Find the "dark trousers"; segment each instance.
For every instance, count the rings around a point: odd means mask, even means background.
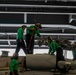
[[[14,75],[19,75],[18,72],[19,71],[14,71]],[[10,75],[13,75],[12,71],[11,73],[10,71]]]
[[[19,39],[17,39],[17,45],[15,53],[18,54],[18,53],[21,47],[26,55],[27,53],[26,47],[24,41],[23,39],[21,43]]]
[[[64,61],[65,60],[63,54],[63,49],[61,47],[57,49],[56,52],[56,68],[60,68],[58,66],[58,62],[60,61]]]
[[[26,40],[27,50],[27,54],[33,54],[34,44],[34,35],[30,34],[27,33],[26,36]]]

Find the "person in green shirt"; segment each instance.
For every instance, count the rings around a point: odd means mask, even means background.
[[[50,37],[48,37],[48,42],[49,50],[48,54],[49,54],[53,55],[56,51],[56,68],[58,68],[58,61],[64,61],[65,60],[63,54],[63,50],[60,44],[55,41]]]
[[[17,41],[17,45],[16,49],[15,54],[19,54],[18,53],[20,49],[21,47],[26,55],[27,54],[26,45],[25,47],[24,38],[24,34],[23,34],[26,27],[27,26],[23,25],[17,30],[17,38],[16,36]]]
[[[27,28],[26,40],[27,50],[27,54],[33,54],[34,44],[34,37],[36,33],[37,35],[37,36],[41,37],[40,34],[39,29],[41,28],[41,24],[39,23],[34,24],[36,25],[31,25],[31,26]]]
[[[18,60],[18,56],[13,56],[11,59],[9,67],[10,71],[10,75],[19,75],[18,72],[18,65],[21,63],[16,60]]]

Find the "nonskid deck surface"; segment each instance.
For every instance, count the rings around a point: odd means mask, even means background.
[[[71,70],[67,73],[66,74],[62,74],[58,71],[55,72],[51,70],[40,70],[42,71],[38,70],[27,70],[29,71],[19,72],[19,75],[76,75],[76,70]],[[2,70],[1,72],[0,70],[0,75],[9,75],[9,70]]]
[[[54,72],[54,70],[52,72],[51,69],[54,69],[56,64],[56,59],[55,56],[52,56],[52,55],[46,55],[46,54],[43,54],[43,55],[42,54],[37,54],[37,55],[28,55],[26,56],[26,66],[27,66],[27,69],[31,69],[31,70],[27,70],[27,71],[21,72],[19,71],[19,75],[60,75],[60,72],[58,71],[57,72]],[[10,57],[2,57],[0,58],[0,63],[5,65],[0,65],[1,66],[0,68],[2,68],[0,69],[0,75],[10,75],[8,74],[9,73],[9,63],[11,59],[10,59]],[[63,75],[76,75],[76,67],[75,70],[71,70],[67,74],[63,74]],[[23,62],[23,59],[25,59],[25,57],[19,57],[19,60],[20,62]],[[23,64],[20,64],[19,68],[21,69]],[[72,60],[66,60],[66,61],[72,61]],[[40,69],[44,69],[45,68],[45,70],[40,70]],[[7,61],[7,62],[4,62],[4,61]],[[49,69],[48,71],[47,69]],[[52,59],[52,60],[49,60]],[[44,59],[43,58],[44,58]],[[7,60],[8,60],[8,61]],[[30,63],[31,62],[31,63]],[[37,69],[37,70],[36,70]]]

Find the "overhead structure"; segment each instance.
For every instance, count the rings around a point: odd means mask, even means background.
[[[45,40],[48,37],[46,36],[51,36],[55,39],[67,39],[72,41],[73,39],[75,42],[76,38],[76,26],[72,24],[72,19],[75,19],[72,17],[76,15],[76,1],[74,0],[64,0],[66,1],[62,0],[10,0],[12,1],[8,0],[0,0],[0,48],[15,48],[16,46],[16,38],[17,30],[21,25],[26,24],[27,26],[31,26],[30,25],[35,23],[35,19],[36,20],[42,24],[42,29],[40,29],[41,36],[43,36]],[[37,41],[40,38],[36,37],[35,38],[35,43],[34,47],[37,48],[39,47],[41,49],[48,48],[47,46],[43,45],[40,47],[38,46]]]

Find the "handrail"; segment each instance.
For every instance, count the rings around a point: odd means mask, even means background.
[[[76,29],[76,26],[71,25],[67,24],[42,24],[42,27],[49,27],[53,28],[51,27],[56,28],[67,28]],[[21,27],[22,25],[26,25],[27,27],[31,25],[34,25],[32,24],[0,24],[0,27]]]
[[[76,36],[76,34],[64,33],[39,33],[42,35],[63,35],[72,36]],[[0,33],[0,35],[16,35],[18,33]]]
[[[42,27],[56,27],[61,28],[61,27],[65,28],[69,26],[69,24],[42,24]],[[21,27],[22,25],[26,25],[27,27],[31,25],[35,25],[33,24],[0,24],[0,27]]]
[[[6,13],[11,14],[54,14],[58,15],[56,14],[61,15],[76,15],[76,13],[66,13],[62,12],[64,13],[56,12],[14,12],[10,11],[12,12],[8,11],[10,12],[6,11],[7,12],[3,11],[0,11],[0,15],[1,13],[4,14]]]
[[[36,7],[41,8],[76,8],[76,6],[67,6],[55,5],[29,5],[17,4],[0,4],[0,7],[31,7],[38,8]]]

